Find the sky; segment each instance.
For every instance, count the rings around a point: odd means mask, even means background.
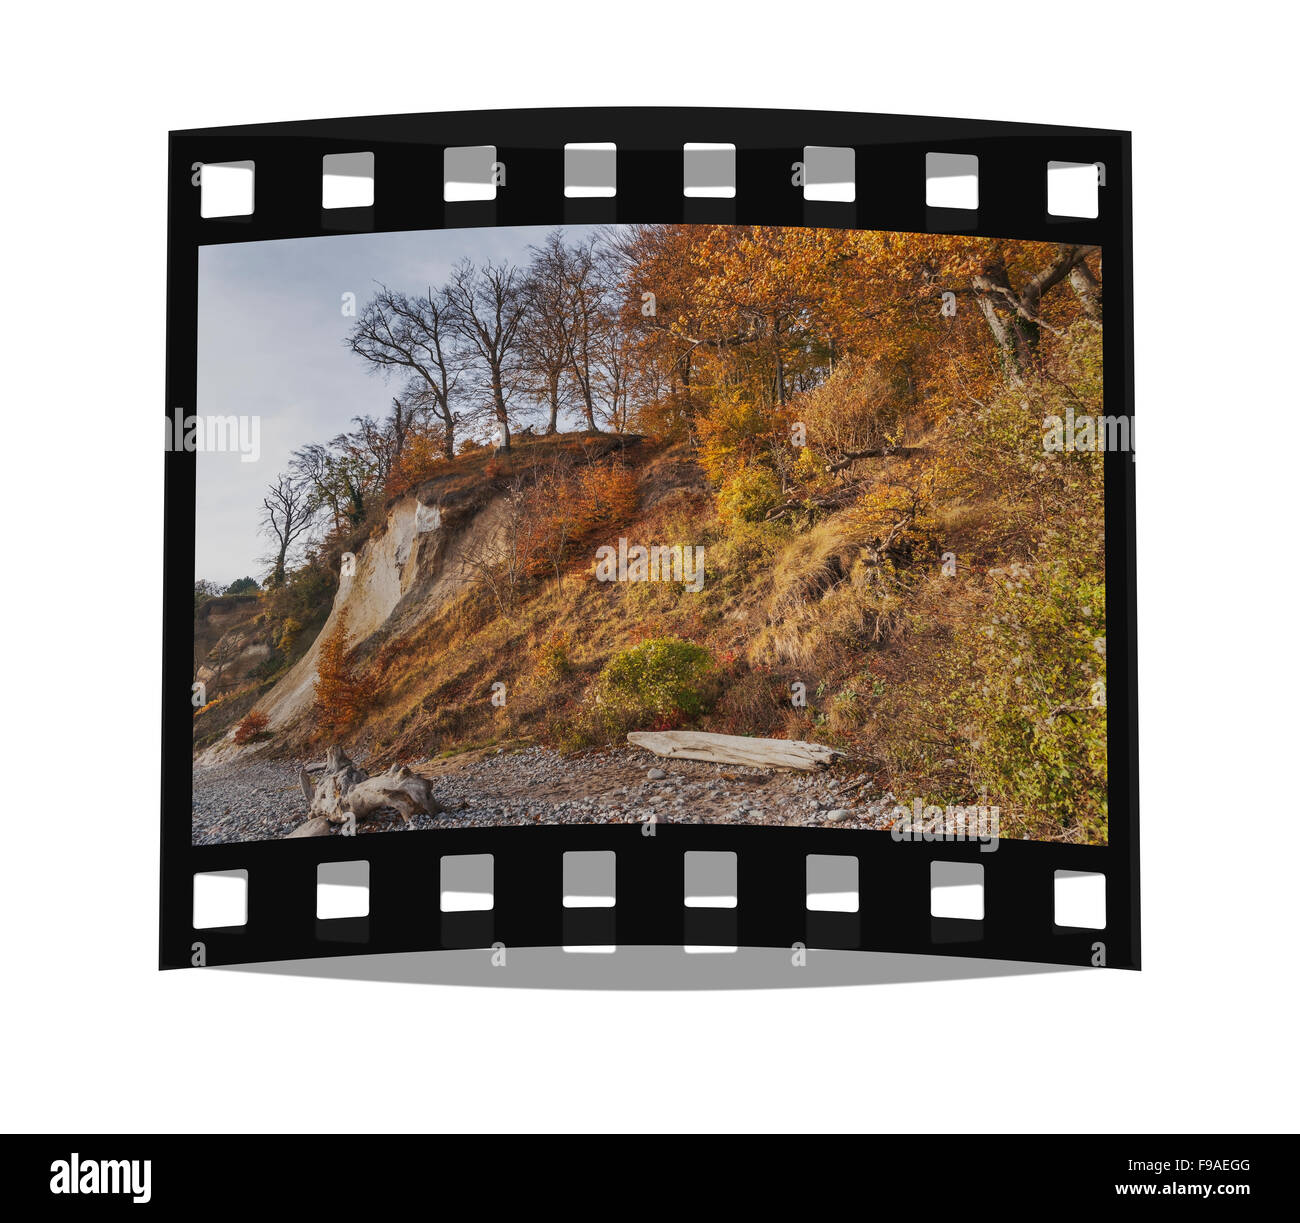
[[[225,585],[242,576],[262,577],[269,543],[257,532],[264,489],[286,468],[293,450],[313,441],[325,442],[349,427],[354,416],[383,416],[405,380],[398,374],[388,383],[343,345],[353,320],[343,315],[343,294],[354,293],[358,312],[380,282],[397,291],[416,292],[442,284],[459,259],[527,262],[530,247],[545,238],[546,227],[507,227],[337,236],[200,247],[197,415],[258,417],[259,458],[245,463],[235,451],[197,453],[195,577]],[[565,233],[578,239],[591,232],[587,227],[570,226]]]

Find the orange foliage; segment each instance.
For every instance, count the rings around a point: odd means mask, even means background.
[[[315,710],[318,728],[331,737],[343,737],[355,726],[369,704],[366,687],[358,670],[349,658],[347,614],[341,611],[334,631],[322,642],[317,664],[317,678],[315,684]]]
[[[448,464],[443,451],[443,440],[434,434],[423,432],[415,432],[408,437],[401,453],[393,463],[388,474],[383,491],[385,500],[409,491],[437,474]]]
[[[536,527],[530,536],[525,568],[533,578],[551,571],[557,574],[573,559],[577,548],[608,527],[619,528],[634,515],[637,504],[637,483],[635,474],[627,467],[613,461],[581,467],[576,471],[553,470],[544,474],[530,492],[531,510]]]
[[[256,710],[251,710],[237,725],[233,738],[235,743],[241,745],[245,744],[256,738],[265,732],[269,723],[268,715]]]
[[[604,525],[620,525],[627,521],[635,511],[637,502],[637,483],[635,475],[629,468],[614,462],[606,465],[584,467],[579,473],[577,490],[580,518],[584,525],[584,534],[590,534]]]

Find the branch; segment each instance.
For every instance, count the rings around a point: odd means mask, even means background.
[[[827,467],[827,473],[835,473],[848,467],[858,460],[872,458],[882,458],[896,456],[907,457],[928,452],[928,447],[918,446],[887,446],[883,447],[845,453],[841,458]]]

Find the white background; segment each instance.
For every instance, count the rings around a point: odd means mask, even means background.
[[[0,1126],[13,1130],[665,1129],[1094,1130],[1294,1129],[1296,872],[1294,339],[1296,300],[1293,69],[1277,6],[866,4],[419,4],[278,6],[262,1],[219,5],[14,6],[5,17],[3,222],[4,600],[5,796],[1,835],[4,984]],[[157,417],[163,404],[166,132],[174,128],[373,113],[578,104],[736,105],[936,114],[1128,128],[1135,134],[1144,972],[1067,972],[794,990],[687,992],[524,990],[155,968],[162,486]]]

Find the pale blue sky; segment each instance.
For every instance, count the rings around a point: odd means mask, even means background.
[[[529,245],[539,244],[548,231],[543,227],[510,227],[337,236],[200,247],[197,415],[260,416],[260,459],[242,463],[238,453],[199,453],[196,496],[196,576],[225,584],[247,574],[260,578],[265,567],[258,559],[269,547],[257,533],[263,490],[288,463],[291,451],[311,441],[328,441],[359,415],[383,416],[403,381],[398,375],[389,383],[367,372],[366,365],[342,344],[353,320],[342,315],[342,294],[354,292],[359,310],[379,283],[410,293],[441,284],[459,259],[527,262]],[[592,232],[586,227],[566,227],[566,235],[579,239]]]

